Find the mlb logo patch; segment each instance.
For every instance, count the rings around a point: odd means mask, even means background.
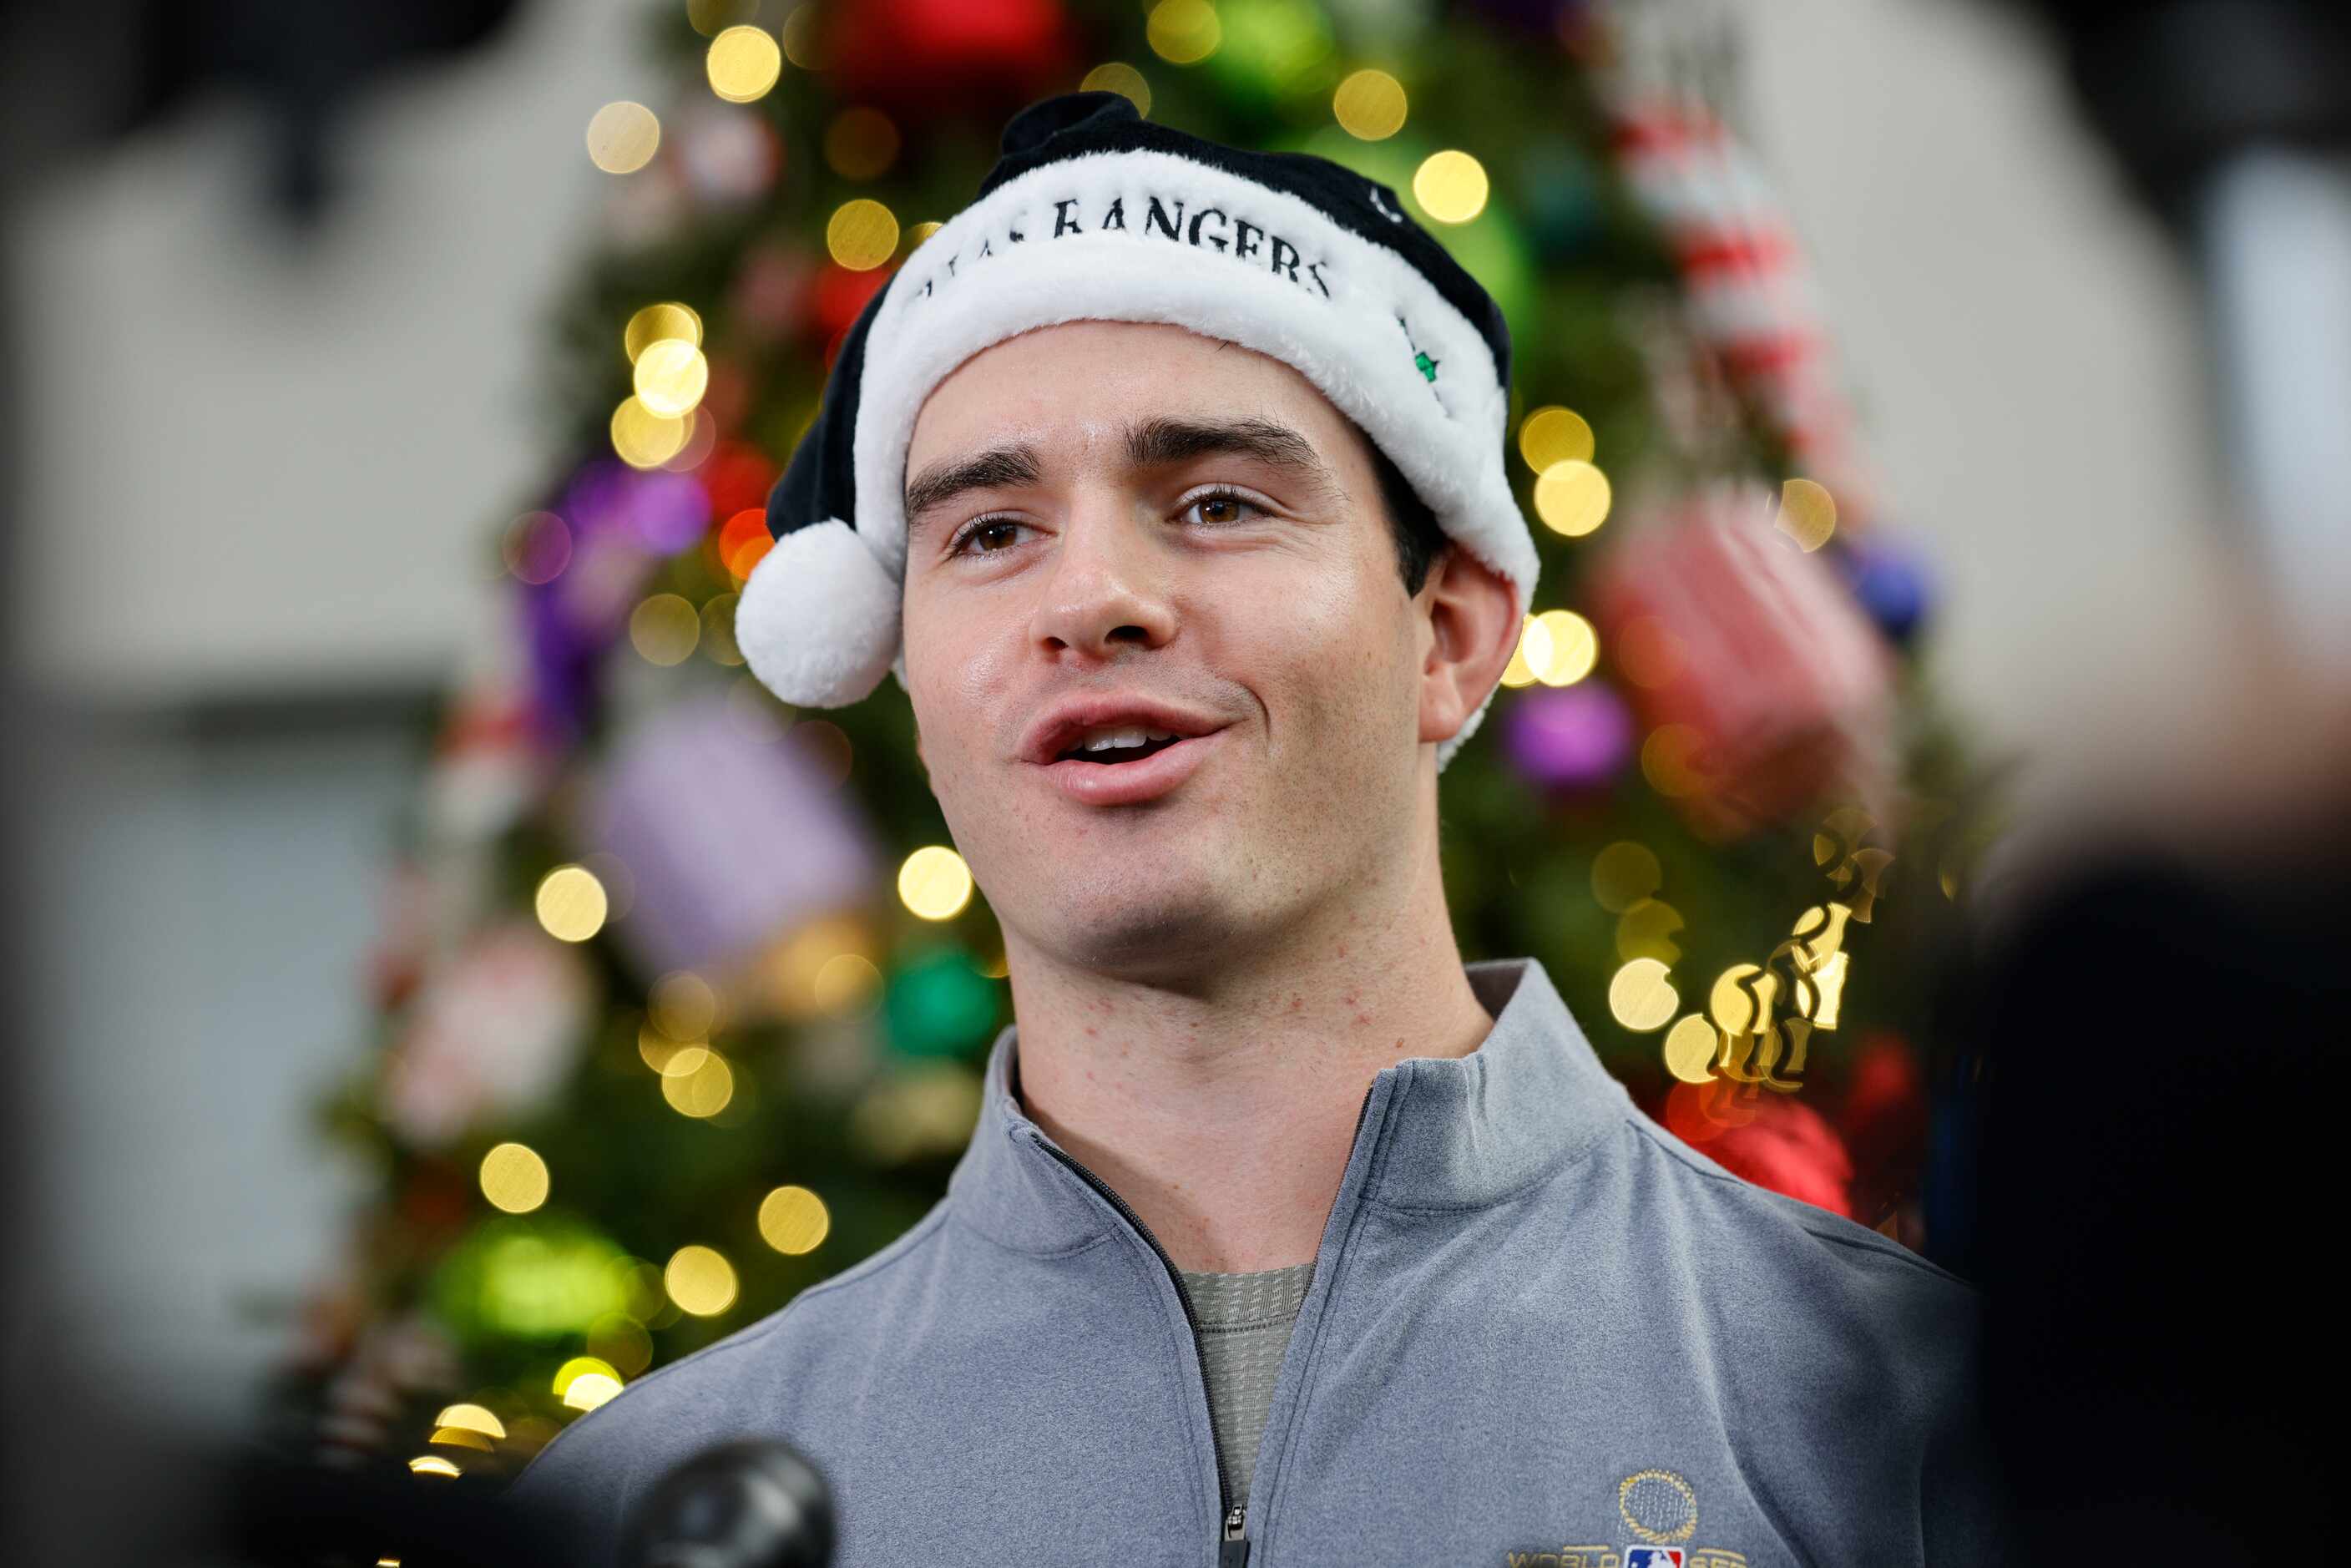
[[[1686,1568],[1686,1552],[1682,1548],[1645,1545],[1633,1545],[1625,1548],[1624,1555],[1624,1568]]]

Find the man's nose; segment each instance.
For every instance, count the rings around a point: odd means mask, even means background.
[[[1114,656],[1123,643],[1155,648],[1174,637],[1176,622],[1169,579],[1170,561],[1152,530],[1160,525],[1133,498],[1102,491],[1080,496],[1053,543],[1053,558],[1031,622],[1035,641],[1056,654],[1068,649],[1087,656]]]

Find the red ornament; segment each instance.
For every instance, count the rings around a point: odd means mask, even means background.
[[[811,292],[812,304],[811,321],[818,337],[828,343],[836,342],[854,323],[860,312],[886,282],[893,268],[885,266],[859,271],[829,263],[820,271]]]
[[[1854,1176],[1853,1162],[1839,1135],[1820,1114],[1800,1101],[1774,1094],[1755,1093],[1750,1085],[1746,1092],[1756,1096],[1739,1104],[1738,1113],[1746,1119],[1734,1126],[1713,1122],[1711,1133],[1698,1144],[1701,1152],[1732,1173],[1757,1185],[1849,1218],[1853,1217],[1849,1188]],[[1668,1127],[1681,1136],[1672,1107],[1687,1089],[1698,1095],[1716,1086],[1677,1085],[1668,1107]]]
[[[748,509],[762,508],[780,470],[761,449],[741,441],[721,441],[702,469],[702,478],[709,498],[712,517],[721,522]]]
[[[1687,499],[1665,517],[1632,520],[1601,568],[1593,601],[1603,644],[1624,679],[1644,728],[1643,769],[1701,831],[1721,838],[1766,822],[1784,821],[1834,788],[1876,800],[1886,772],[1893,671],[1889,651],[1822,558],[1804,552],[1772,524],[1771,494],[1760,487],[1725,486]]]
[[[995,125],[1004,108],[1019,106],[1065,85],[1078,61],[1063,9],[1053,0],[845,0],[823,44],[842,98],[874,106],[902,120],[926,122],[949,110]]]

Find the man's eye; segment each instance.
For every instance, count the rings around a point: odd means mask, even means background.
[[[1196,508],[1202,508],[1202,521],[1212,525],[1237,523],[1243,520],[1245,512],[1270,516],[1268,509],[1245,496],[1234,491],[1218,490],[1201,494],[1186,503],[1184,509],[1186,513]],[[1207,508],[1217,508],[1217,515],[1210,516]]]
[[[999,538],[1007,548],[1010,542],[1004,532],[1025,526],[1016,520],[1008,518],[983,518],[968,526],[954,541],[950,554],[973,554],[1001,553],[999,549],[983,548],[976,550],[967,548],[975,539],[984,536]]]

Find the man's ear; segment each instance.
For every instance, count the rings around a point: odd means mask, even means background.
[[[1499,679],[1519,643],[1522,618],[1516,604],[1517,591],[1512,581],[1457,543],[1449,543],[1431,562],[1428,576],[1415,601],[1425,628],[1420,685],[1419,740],[1440,743],[1452,738],[1479,709]]]

